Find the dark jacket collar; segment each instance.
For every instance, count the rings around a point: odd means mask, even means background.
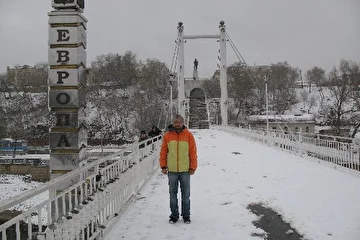
[[[179,133],[185,130],[186,128],[184,124],[181,129],[178,130],[174,128],[174,127],[172,124],[167,127],[167,131],[173,131]]]

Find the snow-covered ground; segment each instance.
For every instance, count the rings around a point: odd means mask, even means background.
[[[26,176],[16,175],[0,175],[0,203],[4,201],[22,193],[23,192],[28,191],[32,189],[42,185],[44,183],[34,181],[30,181],[26,180]],[[10,210],[25,211],[48,199],[48,192],[44,192],[44,193],[30,199],[25,202],[18,205]]]
[[[142,190],[137,198],[121,217],[106,237],[105,240],[134,239],[225,239],[229,240],[242,239],[264,239],[260,237],[255,237],[253,233],[264,234],[263,230],[255,228],[252,222],[259,219],[246,208],[251,203],[262,203],[280,213],[283,219],[288,222],[301,234],[308,240],[354,240],[359,239],[360,233],[360,175],[336,169],[329,165],[293,155],[216,130],[193,130],[198,146],[198,170],[191,178],[191,214],[192,223],[186,226],[181,220],[174,225],[168,224],[168,217],[170,213],[167,177],[157,172]]]
[[[0,174],[0,203],[24,192],[40,186],[43,184],[42,182],[32,181],[31,182],[30,177],[19,175],[4,174]],[[11,210],[23,211],[27,210],[36,205],[44,201],[48,198],[48,192],[39,195],[17,206]],[[86,152],[90,155],[96,153],[101,153],[102,150],[105,153],[115,153],[120,151],[126,146],[114,148],[109,148],[111,147],[107,146],[102,149],[96,148],[91,148]],[[33,158],[40,158],[48,161],[50,158],[50,154],[29,154],[25,155],[21,155],[20,157]],[[3,158],[7,158],[4,155]]]
[[[309,92],[309,86],[302,88],[297,88],[295,89],[296,95],[296,97],[299,102],[296,104],[292,105],[290,110],[286,111],[287,114],[295,113],[299,113],[303,110],[307,111],[310,110],[310,113],[314,114],[318,114],[321,107],[321,101],[325,102],[326,103],[330,103],[331,95],[330,91],[326,88],[321,88],[312,86],[311,88],[311,92]],[[308,98],[305,102],[303,98],[302,100],[301,94],[304,92],[308,93]],[[309,103],[311,98],[314,98],[315,102],[314,107],[313,105],[310,109]]]

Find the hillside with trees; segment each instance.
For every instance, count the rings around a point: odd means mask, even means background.
[[[263,66],[250,67],[235,63],[228,67],[228,90],[231,100],[229,119],[230,123],[234,123],[252,114],[265,114],[265,77],[267,81],[269,105],[272,114],[283,114],[300,111],[316,114],[318,124],[331,126],[338,135],[341,128],[358,126],[360,119],[360,67],[359,63],[345,60],[341,60],[338,66],[334,67],[329,73],[319,67],[314,66],[303,75],[306,81],[302,81],[302,75],[300,70],[286,62],[281,62]],[[138,60],[135,53],[128,51],[122,55],[110,53],[98,56],[87,70],[87,101],[86,116],[89,133],[89,144],[97,144],[101,142],[121,144],[125,142],[130,142],[143,130],[147,131],[154,125],[164,128],[170,121],[168,114],[169,93],[170,89],[169,78],[170,72],[166,64],[156,59]],[[0,74],[0,138],[9,137],[20,139],[28,139],[31,145],[48,145],[48,131],[53,121],[48,109],[47,76],[47,64],[39,63],[34,66],[32,71],[26,70],[27,74],[18,74],[15,82],[11,72]],[[220,89],[219,82],[215,80],[208,80],[204,85],[207,98],[220,98]],[[173,96],[176,97],[177,87],[173,87]],[[307,86],[301,86],[304,82],[308,82]]]

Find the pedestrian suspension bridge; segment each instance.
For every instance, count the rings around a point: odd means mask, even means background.
[[[103,239],[134,198],[144,185],[159,169],[158,164],[159,148],[161,144],[161,136],[157,136],[142,143],[145,147],[140,147],[140,143],[135,143],[114,154],[100,158],[46,183],[39,187],[21,194],[0,204],[0,212],[4,214],[30,202],[35,202],[31,207],[13,217],[3,220],[0,225],[1,239],[5,240],[36,239],[40,240],[77,239]],[[225,24],[222,20],[219,25],[219,34],[207,35],[185,35],[183,23],[178,23],[178,33],[171,70],[174,78],[178,85],[179,94],[178,101],[178,112],[186,117],[188,125],[192,128],[214,128],[220,131],[228,132],[251,141],[259,142],[265,145],[305,157],[313,158],[353,172],[358,174],[360,150],[358,145],[304,136],[300,133],[286,134],[282,132],[244,129],[228,126],[227,113],[228,99],[227,95],[226,56],[226,43],[231,42],[233,49],[237,49],[226,32]],[[210,38],[219,39],[220,45],[220,75],[221,97],[220,101],[222,126],[209,126],[207,109],[205,101],[205,95],[200,92],[193,94],[194,98],[187,98],[185,91],[185,81],[184,40]],[[237,50],[237,55],[243,64],[246,64]],[[194,79],[198,78],[195,70]],[[62,186],[70,186],[64,190]]]
[[[139,148],[139,142],[114,154],[99,159],[84,167],[80,168],[46,183],[40,187],[33,189],[1,203],[0,212],[4,214],[30,202],[36,202],[30,208],[9,219],[3,220],[0,229],[2,239],[37,239],[41,240],[76,239],[103,239],[133,200],[144,185],[155,173],[159,173],[158,160],[161,135],[145,141],[145,147]],[[272,132],[268,135],[263,130],[252,130],[232,127],[212,126],[211,128],[227,132],[254,142],[258,142],[268,146],[307,158],[311,158],[344,170],[359,174],[359,166],[360,148],[351,144],[332,141],[298,135],[293,135],[276,132]],[[71,187],[61,191],[56,191],[59,187],[71,183]],[[271,162],[271,156],[267,159]]]
[[[209,101],[202,86],[205,81],[214,81],[199,78],[198,68],[194,66],[192,77],[185,76],[185,68],[189,65],[185,63],[185,43],[190,40],[194,40],[213,39],[219,42],[217,65],[219,73],[219,82],[221,94],[220,99],[210,99],[220,106],[222,126],[226,126],[228,123],[228,107],[229,103],[227,85],[227,65],[226,61],[227,51],[227,43],[229,43],[238,58],[239,62],[245,67],[248,67],[226,30],[226,26],[224,21],[219,21],[219,34],[187,35],[185,33],[183,22],[178,22],[178,32],[170,68],[171,76],[170,83],[177,83],[178,94],[177,105],[178,103],[177,109],[180,114],[185,117],[187,125],[191,128],[200,128],[198,129],[209,128],[210,121]],[[170,103],[170,107],[169,112],[172,112],[172,103]]]

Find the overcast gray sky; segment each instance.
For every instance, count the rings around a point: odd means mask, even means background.
[[[360,0],[179,0],[98,0],[88,1],[84,14],[89,21],[87,35],[88,46],[87,53],[88,66],[99,55],[111,52],[122,54],[128,50],[135,52],[139,59],[157,58],[170,66],[177,32],[177,22],[183,21],[185,34],[218,34],[218,24],[221,19],[225,21],[228,33],[245,59],[250,64],[268,64],[287,60],[293,67],[299,67],[304,72],[314,66],[318,66],[328,70],[339,63],[341,58],[360,62]],[[21,65],[25,64],[32,65],[37,62],[48,61],[48,12],[52,10],[50,0],[0,0],[0,72],[4,72],[7,66]],[[215,39],[209,40],[190,40],[186,43],[185,54],[187,75],[191,74],[193,58],[197,57],[199,61],[199,72],[201,77],[210,76],[216,69],[218,51],[219,47]],[[228,65],[238,60],[228,44]]]

